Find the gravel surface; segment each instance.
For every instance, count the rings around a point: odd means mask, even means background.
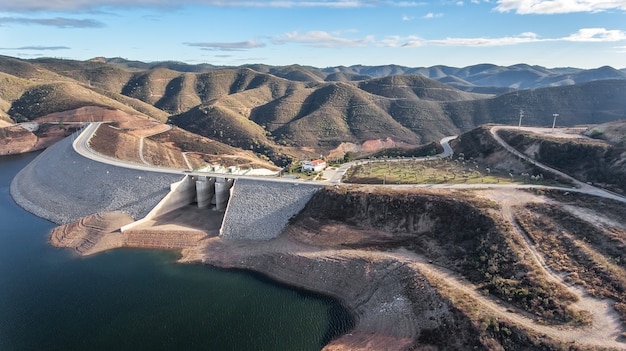
[[[235,181],[232,195],[224,219],[220,236],[224,239],[268,240],[276,237],[281,233],[288,223],[289,219],[301,211],[315,192],[322,187],[318,185],[313,185],[267,182],[242,179]]]
[[[181,176],[120,168],[96,162],[79,155],[72,148],[72,137],[63,140],[50,147],[27,166],[12,181],[10,189],[11,195],[18,204],[29,212],[58,224],[66,224],[94,213],[119,210],[128,213],[136,219],[144,217],[169,191],[170,184],[180,180]]]

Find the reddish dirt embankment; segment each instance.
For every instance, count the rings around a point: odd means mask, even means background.
[[[71,134],[76,128],[58,125],[43,123],[38,125],[38,129],[33,132],[19,125],[13,125],[6,127],[0,128],[0,155],[8,155],[25,153],[46,148],[54,143]]]
[[[19,154],[43,149],[70,135],[79,128],[81,122],[116,122],[117,126],[136,136],[150,135],[156,130],[163,129],[164,125],[144,116],[132,115],[122,111],[93,106],[89,106],[71,110],[49,114],[38,118],[33,121],[34,131],[29,130],[19,125],[8,125],[0,124],[0,155]]]
[[[120,212],[109,212],[91,215],[72,223],[55,228],[50,234],[50,242],[53,246],[70,248],[80,255],[85,256],[112,249],[124,247],[180,250],[180,249],[199,246],[202,240],[207,238],[207,233],[200,230],[191,229],[179,226],[171,226],[166,230],[159,230],[159,228],[140,228],[123,232],[119,230],[122,226],[132,223],[133,219],[127,214]]]
[[[183,262],[201,262],[227,268],[250,269],[287,284],[333,296],[351,310],[354,316],[353,327],[347,334],[338,336],[325,346],[326,350],[558,350],[625,349],[623,327],[610,303],[572,292],[580,289],[570,287],[541,258],[542,254],[514,223],[512,206],[550,201],[541,195],[512,189],[470,191],[448,189],[378,188],[364,186],[328,188],[319,191],[279,237],[267,241],[223,240],[215,234],[196,237],[198,230],[219,228],[218,218],[210,228],[200,228],[204,214],[188,217],[187,211],[174,218],[160,218],[147,227],[121,234],[113,230],[129,219],[116,214],[112,220],[101,216],[93,216],[54,232],[51,239],[85,254],[106,248],[126,246],[181,249]]]

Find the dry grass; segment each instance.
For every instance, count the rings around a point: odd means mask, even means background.
[[[553,182],[543,179],[543,174],[507,174],[499,170],[493,170],[488,167],[482,167],[476,160],[466,160],[459,158],[452,160],[447,158],[443,159],[435,158],[428,161],[418,161],[409,159],[401,161],[384,161],[369,162],[352,167],[345,175],[344,181],[350,183],[377,184],[466,184],[506,184],[511,183],[524,184],[559,185]]]
[[[589,294],[599,297],[607,297],[613,299],[619,303],[616,307],[625,321],[626,311],[623,307],[626,302],[626,264],[623,259],[624,251],[614,248],[615,238],[604,230],[593,226],[572,216],[553,205],[543,205],[533,204],[516,210],[516,220],[544,255],[548,264],[555,270],[565,274],[567,282],[584,286]]]

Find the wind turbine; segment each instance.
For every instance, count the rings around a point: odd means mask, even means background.
[[[554,133],[555,125],[556,124],[556,120],[559,115],[558,113],[553,113],[553,118],[552,133]]]

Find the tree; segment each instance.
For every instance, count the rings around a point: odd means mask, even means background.
[[[344,162],[348,162],[352,161],[355,157],[355,154],[352,152],[349,151],[345,153],[344,158],[343,157]]]

